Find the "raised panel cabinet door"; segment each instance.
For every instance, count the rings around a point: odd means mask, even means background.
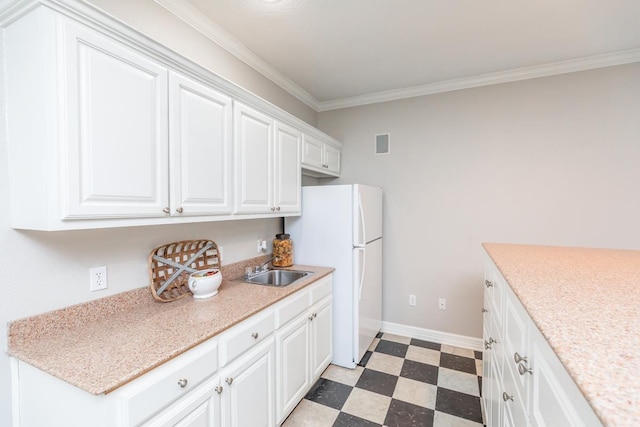
[[[275,137],[274,158],[275,162],[274,169],[275,173],[274,180],[275,185],[274,192],[274,204],[276,212],[283,213],[300,212],[301,208],[301,175],[300,150],[302,135],[299,131],[280,123],[276,123],[275,130]]]
[[[235,213],[272,213],[275,209],[273,202],[273,133],[274,121],[269,117],[242,104],[235,102],[234,107],[234,149],[236,172]]]
[[[303,165],[315,168],[322,169],[323,161],[323,149],[324,143],[321,141],[313,137],[308,135],[303,135],[302,162]]]
[[[276,333],[276,419],[279,424],[286,418],[303,397],[310,383],[311,374],[309,349],[310,345],[310,316],[305,312]]]
[[[330,297],[322,301],[312,308],[311,313],[313,319],[311,322],[311,358],[312,378],[318,378],[330,363],[333,357],[332,341],[332,300]]]
[[[129,47],[96,31],[66,21],[64,28],[65,38],[65,57],[68,137],[62,148],[61,180],[63,192],[62,219],[87,218],[155,217],[167,215],[162,211],[168,204],[168,125],[167,69]]]
[[[230,214],[233,209],[231,200],[232,192],[231,161],[232,139],[232,99],[202,84],[172,72],[169,74],[170,160],[170,198],[171,216]]]
[[[341,171],[341,151],[331,145],[325,144],[324,149],[324,160],[325,168],[330,172],[339,175]]]
[[[275,425],[274,401],[275,386],[274,381],[274,359],[273,336],[250,351],[230,365],[225,371],[220,374],[221,384],[224,388],[221,395],[221,403],[222,427],[271,427]]]
[[[220,394],[215,390],[219,382],[218,377],[214,377],[204,383],[190,393],[186,395],[172,405],[160,414],[148,421],[142,424],[143,427],[220,427]]]

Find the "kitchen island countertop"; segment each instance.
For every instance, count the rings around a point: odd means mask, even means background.
[[[635,426],[640,418],[640,381],[637,376],[640,371],[640,251],[557,247],[486,243],[484,247],[536,325],[603,423],[609,426]]]
[[[218,294],[212,298],[197,300],[189,296],[165,304],[154,300],[148,287],[135,290],[9,323],[8,354],[92,394],[108,393],[233,326],[332,272],[333,268],[293,265],[291,269],[313,271],[311,275],[285,287],[264,286],[245,283],[241,279],[231,280],[224,279]],[[242,266],[234,271],[243,271]]]

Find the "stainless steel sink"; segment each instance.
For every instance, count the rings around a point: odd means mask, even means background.
[[[313,274],[313,272],[294,270],[279,270],[270,270],[258,273],[244,279],[245,282],[256,284],[274,286],[287,286],[309,275]]]

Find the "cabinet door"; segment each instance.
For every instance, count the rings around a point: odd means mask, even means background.
[[[162,209],[168,205],[168,163],[167,70],[143,55],[97,32],[68,21],[65,25],[66,85],[68,102],[66,147],[62,147],[61,179],[63,191],[62,219],[87,218],[152,217],[166,215]]]
[[[170,149],[171,215],[204,215],[227,214],[232,212],[231,195],[231,170],[232,104],[231,99],[202,84],[174,73],[170,73],[169,95],[170,99]]]
[[[274,406],[274,385],[273,336],[236,361],[221,373],[221,384],[224,388],[221,395],[222,401],[222,426],[229,427],[271,427],[275,425]]]
[[[272,213],[273,203],[273,135],[274,121],[265,115],[239,103],[234,103],[234,150],[236,170],[236,197],[235,212],[240,213]]]
[[[311,167],[321,169],[323,165],[323,157],[324,143],[308,135],[304,135],[303,139],[302,158],[302,164]]]
[[[326,169],[330,172],[339,175],[341,170],[340,164],[341,162],[341,151],[331,145],[325,144],[324,149],[324,164]]]
[[[310,317],[306,312],[277,332],[276,337],[276,358],[277,362],[276,373],[276,418],[278,423],[282,422],[287,415],[291,412],[303,397],[310,384],[310,356],[309,352],[310,344],[309,334],[310,330]]]
[[[274,158],[275,162],[274,169],[275,173],[274,178],[274,205],[276,212],[287,213],[296,212],[300,212],[301,208],[301,180],[300,149],[302,136],[300,132],[290,127],[276,122],[275,131],[275,137]]]
[[[320,302],[311,309],[311,314],[313,318],[311,325],[311,359],[312,379],[318,378],[330,363],[333,357],[332,341],[332,301],[330,297]]]
[[[216,376],[182,398],[163,412],[149,421],[143,424],[144,427],[220,427],[220,396],[216,389],[219,380]]]

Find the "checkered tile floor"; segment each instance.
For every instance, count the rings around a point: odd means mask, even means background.
[[[392,427],[426,426],[441,427],[483,427],[480,399],[482,363],[482,352],[428,342],[390,334],[379,334],[357,368],[352,370],[330,365],[317,382],[284,423],[283,427],[307,426],[312,427],[346,426],[353,427],[385,426]]]

